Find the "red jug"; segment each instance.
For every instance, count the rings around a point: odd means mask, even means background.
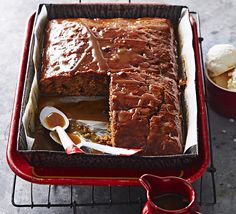
[[[198,211],[198,207],[196,201],[196,195],[194,190],[191,184],[182,178],[169,176],[167,177],[160,177],[152,175],[144,174],[139,180],[142,185],[147,191],[147,198],[148,200],[145,205],[142,211],[142,214],[200,214]]]

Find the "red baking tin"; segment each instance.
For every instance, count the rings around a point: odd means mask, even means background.
[[[121,169],[107,168],[109,169],[97,168],[93,169],[89,168],[74,168],[66,167],[68,168],[56,167],[32,167],[25,159],[22,154],[17,151],[17,138],[19,131],[19,126],[21,107],[22,96],[26,69],[33,24],[34,23],[35,13],[28,20],[24,43],[23,52],[16,91],[10,127],[9,136],[6,153],[8,163],[14,173],[25,180],[33,183],[61,185],[107,185],[136,186],[140,185],[139,179],[142,174],[151,174],[159,176],[177,176],[187,180],[187,181],[192,182],[201,177],[207,168],[209,163],[208,127],[206,118],[207,118],[205,105],[205,101],[203,83],[203,79],[200,56],[198,38],[197,25],[192,16],[191,20],[194,38],[193,43],[195,52],[197,88],[198,112],[199,151],[198,157],[191,164],[192,167],[188,167],[181,169],[164,169],[160,170],[142,169],[126,168],[128,169]]]
[[[206,77],[207,95],[208,101],[213,109],[218,113],[222,115],[223,116],[231,118],[236,118],[236,92],[231,91],[227,89],[221,87],[217,85],[216,84],[209,76],[207,70],[206,71]]]

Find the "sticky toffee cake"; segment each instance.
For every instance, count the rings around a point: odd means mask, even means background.
[[[180,106],[178,89],[176,82],[172,79],[160,75],[154,76],[149,74],[139,73],[129,73],[119,72],[121,73],[112,74],[110,88],[110,108],[112,116],[111,125],[112,137],[112,145],[127,148],[143,148],[143,153],[151,155],[178,154],[182,152],[183,148],[182,149],[181,139],[182,139]]]
[[[180,94],[177,83],[178,79],[177,53],[173,29],[172,25],[168,19],[152,18],[125,19],[121,18],[105,19],[91,19],[79,18],[77,19],[56,19],[49,21],[46,31],[42,68],[39,84],[41,93],[46,95],[109,96],[110,100],[111,142],[113,146],[129,148],[143,148],[143,155],[155,155],[178,154],[183,152],[182,127],[182,120],[180,100]]]
[[[159,74],[177,79],[176,48],[171,23],[166,19],[151,18],[129,19],[120,19],[61,19],[51,20],[48,24],[46,31],[42,71],[40,82],[40,88],[42,93],[49,94],[72,95],[106,95],[108,91],[109,80],[108,73],[114,73],[122,71],[131,72],[139,72],[143,70],[148,73]]]

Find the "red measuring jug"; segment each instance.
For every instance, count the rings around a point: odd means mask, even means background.
[[[147,201],[142,211],[142,214],[199,214],[196,199],[196,195],[195,191],[190,183],[183,179],[178,177],[174,177],[170,176],[166,177],[161,177],[148,174],[144,174],[146,175],[141,176],[139,180],[142,185],[147,191]]]

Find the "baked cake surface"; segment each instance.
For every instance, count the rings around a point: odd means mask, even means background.
[[[123,19],[124,18],[106,19],[89,19],[81,18],[79,19],[58,19],[49,21],[46,31],[42,71],[40,78],[40,92],[44,94],[69,95],[83,95],[87,96],[100,95],[110,96],[110,114],[112,138],[111,143],[115,146],[127,148],[143,148],[142,155],[157,155],[178,154],[183,152],[182,125],[182,120],[179,90],[177,85],[178,77],[176,45],[174,37],[173,28],[169,20],[165,19],[155,18]]]
[[[121,72],[111,75],[110,94],[110,102],[112,118],[111,125],[113,146],[117,146],[127,148],[143,148],[143,155],[154,155],[177,154],[182,153],[183,149],[182,142],[182,123],[180,111],[180,105],[179,94],[176,82],[172,79],[160,75],[157,76],[141,73],[142,74],[134,73]]]
[[[40,88],[42,93],[50,94],[71,95],[106,95],[108,91],[108,78],[107,73],[114,73],[122,71],[131,72],[141,72],[159,74],[170,77],[176,80],[177,76],[176,49],[172,26],[169,20],[165,19],[155,18],[123,19],[124,18],[106,19],[89,19],[81,18],[79,19],[57,19],[49,21],[46,31],[42,71],[40,79]]]

